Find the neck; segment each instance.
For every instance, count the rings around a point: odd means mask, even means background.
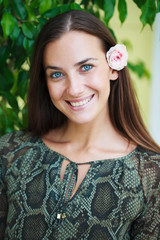
[[[61,136],[63,140],[72,143],[74,143],[75,146],[76,144],[78,148],[83,149],[87,148],[91,146],[98,145],[102,147],[111,141],[116,136],[117,132],[114,128],[111,122],[109,117],[104,116],[103,118],[101,117],[88,123],[84,124],[77,124],[73,122],[69,121],[64,129],[63,133]]]
[[[63,128],[59,129],[55,129],[49,132],[43,139],[47,146],[48,146],[52,149],[57,151],[71,159],[75,159],[75,155],[76,153],[76,158],[81,157],[88,159],[103,159],[107,156],[111,158],[112,157],[122,156],[126,155],[130,151],[131,151],[135,148],[135,144],[131,145],[130,149],[129,146],[130,144],[128,140],[123,137],[113,126],[111,121],[109,117],[100,115],[100,117],[86,124],[77,124],[69,120]]]

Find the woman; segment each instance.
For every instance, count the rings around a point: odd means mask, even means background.
[[[29,124],[28,131],[20,131],[6,135],[1,138],[0,148],[1,164],[1,184],[0,209],[1,223],[0,227],[1,239],[101,239],[123,240],[128,239],[160,239],[160,149],[153,140],[145,128],[140,115],[126,65],[127,55],[125,46],[117,44],[105,26],[96,18],[88,13],[78,10],[74,10],[57,16],[49,21],[42,29],[36,41],[32,62],[31,75],[28,98],[29,118]]]

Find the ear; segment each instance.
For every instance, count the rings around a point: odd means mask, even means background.
[[[116,80],[119,76],[118,71],[115,70],[110,68],[110,72],[109,76],[110,80]]]

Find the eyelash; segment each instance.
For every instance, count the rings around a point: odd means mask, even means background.
[[[61,78],[63,75],[61,72],[55,72],[50,74],[50,78],[55,79]],[[56,76],[56,74],[59,74],[59,76]]]
[[[87,72],[93,68],[93,65],[91,64],[85,64],[81,66],[82,73],[83,72]],[[54,79],[58,79],[62,77],[64,75],[60,72],[55,72],[50,74],[50,78]],[[87,67],[87,69],[83,69],[86,68]],[[55,75],[59,74],[58,75],[58,76]]]
[[[81,70],[85,72],[86,72],[92,69],[93,67],[93,65],[91,64],[86,64],[82,66],[81,65]],[[84,69],[84,70],[82,69],[86,67],[90,67],[88,69]]]

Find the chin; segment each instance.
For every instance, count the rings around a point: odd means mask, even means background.
[[[72,118],[68,118],[68,121],[78,125],[83,125],[91,123],[93,120],[93,118],[77,118],[79,119]]]

